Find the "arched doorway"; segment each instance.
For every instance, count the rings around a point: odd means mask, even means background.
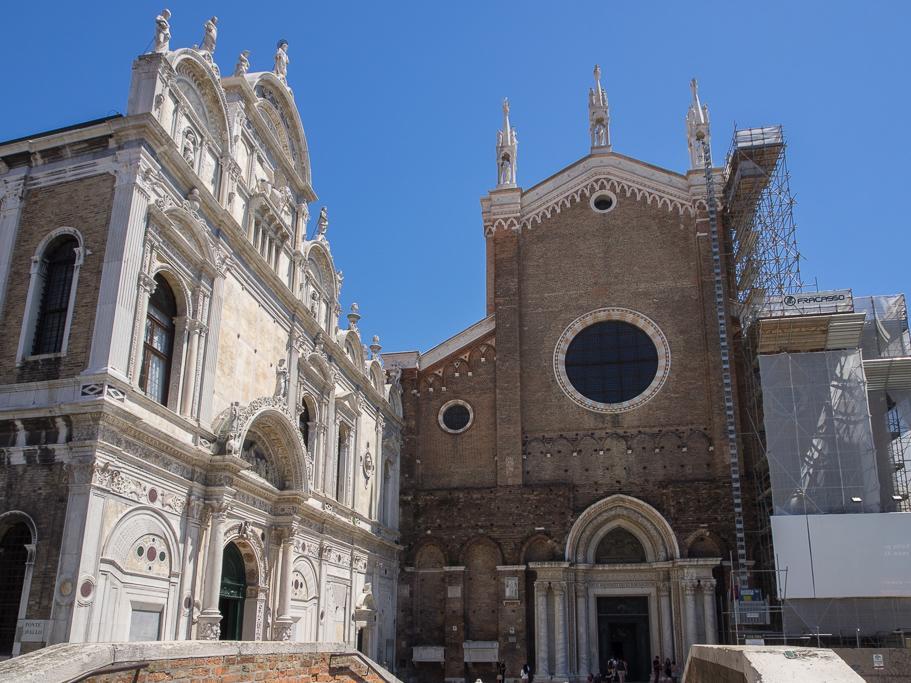
[[[28,557],[28,550],[26,546],[32,542],[32,533],[24,522],[17,522],[8,528],[0,539],[0,575],[3,579],[0,583],[0,656],[12,656]]]
[[[244,603],[246,595],[247,584],[245,563],[242,555],[236,544],[230,542],[223,550],[222,574],[219,597],[219,610],[222,616],[220,627],[220,640],[242,640],[243,632]]]

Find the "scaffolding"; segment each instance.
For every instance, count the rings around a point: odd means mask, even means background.
[[[787,163],[785,138],[781,125],[735,130],[726,161],[726,183],[724,193],[724,220],[730,238],[737,299],[742,306],[741,317],[747,324],[768,297],[795,294],[803,290],[800,272],[800,257],[796,240],[796,226],[793,215],[794,200],[790,190],[790,178]]]
[[[752,528],[742,527],[742,543],[750,543],[751,555],[748,562],[741,553],[733,570],[743,584],[749,566],[749,584],[770,602],[765,623],[750,624],[736,617],[742,628],[735,635],[737,640],[781,626],[781,605],[771,603],[776,593],[775,564],[771,543],[770,517],[772,513],[771,482],[765,452],[764,418],[755,335],[750,335],[751,322],[768,311],[768,302],[803,291],[800,262],[786,154],[786,140],[781,126],[740,129],[735,127],[725,164],[722,219],[729,285],[727,296],[731,298],[737,324],[733,332],[740,403],[739,441],[742,445],[747,484],[751,481],[756,507],[748,517]],[[735,601],[733,611],[740,611],[744,606]],[[748,520],[741,516],[740,525]]]

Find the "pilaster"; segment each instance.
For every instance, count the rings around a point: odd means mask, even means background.
[[[142,162],[154,163],[142,149],[117,151],[117,160],[120,165],[114,190],[114,195],[96,311],[91,353],[87,373],[92,374],[107,372],[127,382],[131,333],[136,307],[136,283],[142,268],[143,246],[147,223],[147,210],[151,195],[139,179]]]
[[[445,679],[463,680],[465,674],[464,665],[464,648],[463,644],[466,636],[465,632],[464,611],[464,594],[465,566],[449,566],[444,568],[446,592],[444,623],[445,637],[444,643],[446,648]]]
[[[218,640],[220,636],[220,623],[222,616],[219,610],[219,599],[222,571],[224,544],[224,534],[228,504],[224,499],[209,502],[210,518],[210,527],[206,563],[206,569],[204,587],[203,609],[198,619],[197,638],[203,640]]]
[[[26,175],[12,176],[8,175],[3,179],[2,190],[0,197],[0,318],[3,314],[7,289],[7,282],[11,266],[25,192]]]

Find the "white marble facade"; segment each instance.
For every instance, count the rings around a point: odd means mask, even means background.
[[[378,339],[362,340],[356,306],[339,327],[341,274],[335,266],[328,236],[328,212],[324,209],[308,235],[309,205],[315,201],[306,138],[287,79],[288,43],[279,46],[273,71],[253,72],[245,51],[232,75],[223,78],[214,60],[216,28],[207,22],[203,47],[171,49],[169,14],[157,17],[154,51],[135,60],[127,116],[111,121],[116,148],[90,159],[75,157],[52,170],[66,178],[109,172],[117,179],[101,281],[78,284],[100,289],[88,367],[74,379],[0,387],[3,418],[15,418],[18,410],[71,406],[73,437],[54,451],[67,467],[65,527],[45,642],[122,640],[137,635],[167,639],[218,638],[222,620],[219,605],[225,547],[234,544],[244,563],[241,638],[347,642],[381,662],[393,662],[398,553],[398,492],[401,404],[397,372],[383,367]],[[173,294],[177,312],[166,392],[156,401],[143,377],[145,334],[150,297],[164,282]],[[34,167],[24,185],[54,182]],[[9,261],[4,256],[0,280],[7,280]],[[14,183],[17,170],[0,169]]]

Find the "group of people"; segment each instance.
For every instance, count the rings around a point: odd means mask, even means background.
[[[659,656],[655,656],[652,662],[652,677],[650,680],[655,683],[664,682],[678,683],[681,678],[681,670],[677,663],[666,657],[663,666]]]
[[[606,672],[602,675],[600,672],[595,674],[589,673],[587,680],[588,683],[625,683],[629,670],[628,662],[622,657],[612,657],[607,661]]]

